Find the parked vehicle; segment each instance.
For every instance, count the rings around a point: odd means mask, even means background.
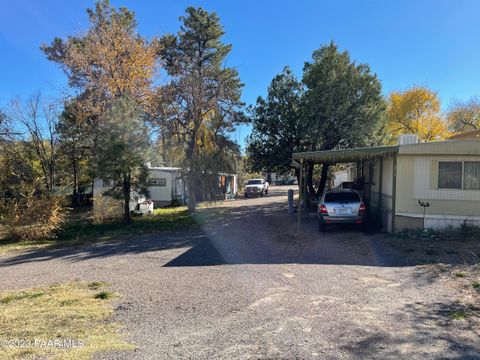
[[[320,231],[324,231],[328,224],[343,223],[364,224],[366,220],[366,207],[361,196],[357,191],[350,189],[339,189],[325,192],[318,205],[318,222]]]
[[[280,178],[282,179],[278,179],[275,181],[275,185],[281,186],[284,185],[295,185],[297,184],[297,180],[289,178]]]
[[[244,192],[245,199],[249,197],[247,196],[253,195],[260,196],[264,196],[264,194],[268,194],[269,187],[269,183],[263,179],[249,179],[245,185]]]

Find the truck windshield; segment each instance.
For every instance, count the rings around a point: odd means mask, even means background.
[[[262,180],[249,180],[247,183],[247,185],[253,185],[262,184]]]
[[[324,203],[347,202],[351,203],[354,202],[360,202],[360,198],[358,194],[354,192],[334,192],[330,193],[326,193]]]

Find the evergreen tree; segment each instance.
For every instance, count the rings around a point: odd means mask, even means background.
[[[298,168],[292,165],[292,153],[301,151],[306,142],[308,128],[303,113],[304,87],[293,75],[289,67],[285,67],[282,73],[274,77],[268,89],[268,94],[266,98],[258,97],[255,106],[251,108],[251,118],[253,129],[248,141],[247,152],[248,156],[247,163],[250,170],[254,172],[275,172],[284,173],[293,170],[299,175]]]
[[[266,100],[259,98],[252,112],[253,131],[248,146],[249,161],[253,170],[260,171],[287,170],[292,164],[291,160],[292,152],[329,150],[377,144],[380,140],[379,133],[385,118],[385,104],[381,94],[381,85],[376,75],[371,73],[369,67],[363,64],[356,65],[350,58],[348,52],[339,52],[336,44],[332,43],[314,52],[312,61],[305,64],[302,84],[295,79],[288,68],[274,78],[269,88]],[[307,162],[306,182],[310,196],[318,196],[324,191],[330,164],[322,164],[320,181],[315,191],[313,178],[315,163]]]
[[[310,150],[328,150],[372,145],[378,140],[375,136],[384,118],[385,105],[381,92],[381,84],[376,75],[371,72],[369,66],[365,64],[357,64],[351,60],[348,51],[340,52],[336,44],[332,43],[313,52],[313,60],[305,64],[304,69],[303,82],[307,88],[305,98],[305,115],[308,119]],[[325,188],[330,163],[322,164],[321,178],[316,195],[322,194]],[[311,183],[313,165],[309,163],[307,184]]]
[[[95,160],[96,172],[100,177],[111,182],[110,194],[123,197],[124,206],[124,223],[131,223],[129,206],[132,189],[140,192],[145,190],[148,175],[145,164],[150,159],[151,133],[141,116],[140,106],[130,96],[124,96],[115,100],[111,107],[106,113],[101,123],[98,151]]]
[[[240,99],[242,86],[237,71],[233,68],[225,66],[226,58],[231,49],[231,45],[225,45],[221,41],[224,32],[216,13],[209,13],[201,8],[187,7],[185,16],[180,17],[182,25],[177,35],[166,35],[161,40],[160,53],[171,82],[159,92],[161,96],[159,97],[164,138],[169,138],[184,150],[184,167],[187,173],[189,212],[195,212],[198,192],[202,189],[202,177],[215,174],[221,167],[223,172],[229,161],[224,158],[228,156],[229,150],[235,152],[235,145],[227,139],[227,133],[234,130],[235,125],[246,120],[241,111],[242,103]]]
[[[83,111],[80,98],[75,98],[66,102],[63,112],[60,116],[56,128],[59,138],[58,155],[58,159],[64,174],[63,181],[63,185],[67,185],[72,187],[72,206],[79,205],[80,186],[93,181],[90,167],[93,151],[93,140],[91,134],[92,119]]]

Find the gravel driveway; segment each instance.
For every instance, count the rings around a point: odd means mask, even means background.
[[[400,256],[377,240],[383,235],[366,235],[354,229],[336,229],[323,234],[317,233],[314,219],[308,221],[300,234],[295,232],[294,219],[286,214],[286,188],[272,188],[270,196],[258,199],[242,199],[221,204],[229,210],[214,222],[204,225],[202,231],[184,231],[144,236],[78,249],[39,250],[0,258],[0,291],[35,286],[76,279],[107,281],[124,296],[117,303],[116,318],[125,323],[129,340],[138,347],[134,352],[98,354],[99,359],[353,359],[480,359],[480,335],[463,321],[452,321],[448,312],[452,305],[453,290],[424,278],[416,267],[406,265]]]

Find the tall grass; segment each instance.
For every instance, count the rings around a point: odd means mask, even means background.
[[[192,228],[197,226],[195,219],[188,212],[187,207],[177,207],[173,208],[167,208],[155,209],[154,214],[148,216],[134,217],[129,225],[123,223],[120,219],[102,223],[98,223],[93,220],[90,215],[90,211],[85,211],[82,217],[74,210],[63,224],[61,229],[56,232],[55,238],[46,238],[41,236],[34,240],[24,241],[0,240],[0,253],[13,250],[18,250],[35,247],[52,246],[62,246],[81,245],[95,242],[105,240],[115,239],[115,237],[126,235],[132,235],[161,232],[171,230]]]

